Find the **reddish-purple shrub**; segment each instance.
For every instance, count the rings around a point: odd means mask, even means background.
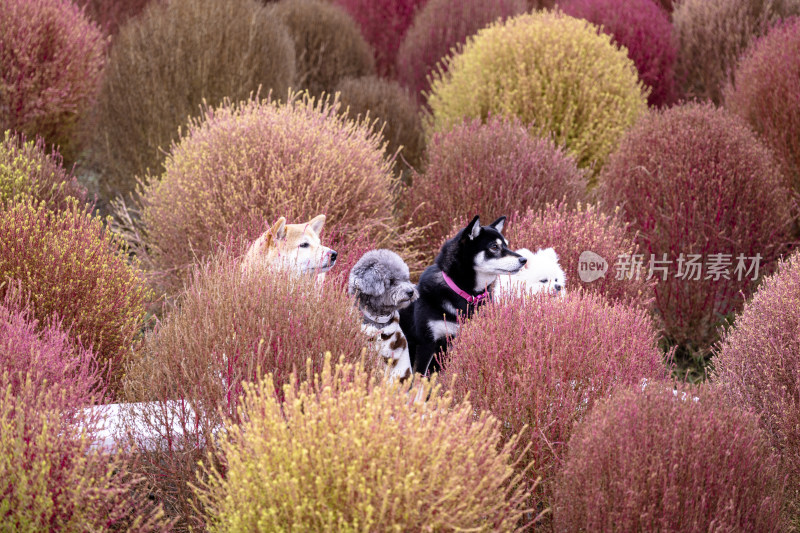
[[[192,262],[212,252],[229,232],[242,232],[284,216],[291,223],[310,219],[319,214],[326,214],[326,229],[351,238],[364,233],[386,235],[393,231],[392,188],[397,180],[391,175],[391,163],[384,155],[379,134],[364,123],[348,121],[339,114],[339,105],[294,96],[285,104],[256,100],[206,110],[201,118],[192,122],[180,144],[174,146],[165,163],[166,172],[158,179],[153,177],[144,194],[143,218],[158,269],[177,272],[182,280]]]
[[[596,295],[576,291],[567,293],[564,298],[518,296],[483,308],[477,315],[463,325],[444,359],[444,383],[449,383],[457,400],[468,396],[477,411],[489,411],[503,423],[504,434],[507,438],[521,431],[526,424],[531,432],[530,454],[535,463],[529,474],[530,481],[542,476],[538,505],[546,506],[552,494],[553,478],[560,466],[564,448],[574,426],[597,401],[619,386],[640,384],[641,380],[666,377],[667,372],[662,353],[656,346],[657,335],[651,319],[645,310],[619,304],[614,306]]]
[[[77,148],[72,137],[76,121],[91,103],[98,89],[105,60],[105,39],[100,29],[86,18],[79,7],[69,0],[9,0],[3,3],[3,22],[0,26],[0,131],[12,129],[32,137],[40,134],[48,143],[60,145],[62,154],[72,161],[77,155]]]
[[[87,213],[85,208],[73,201],[68,208],[56,212],[28,197],[0,210],[0,298],[8,289],[8,280],[18,280],[22,291],[29,296],[31,309],[35,318],[44,323],[54,314],[60,316],[73,337],[86,347],[91,346],[101,364],[107,364],[111,387],[121,376],[122,362],[129,352],[131,343],[141,327],[147,293],[138,268],[129,264],[125,251],[118,239],[105,228],[101,219]]]
[[[563,468],[558,476],[554,509],[555,530],[568,532],[589,531],[737,531],[762,532],[785,531],[787,525],[782,516],[784,481],[777,461],[752,415],[725,402],[722,392],[709,386],[673,388],[670,384],[650,383],[645,389],[635,388],[617,391],[610,399],[599,403],[576,430],[571,440]]]
[[[649,309],[653,300],[654,280],[646,280],[646,274],[638,277],[621,276],[617,263],[620,257],[629,257],[640,253],[633,234],[617,214],[608,215],[592,204],[573,208],[562,205],[552,204],[536,211],[530,210],[520,213],[512,213],[506,226],[505,235],[513,248],[527,248],[533,251],[550,247],[554,248],[559,258],[559,264],[567,275],[566,290],[571,291],[580,289],[600,294],[610,301],[623,303]],[[587,277],[587,281],[582,281],[579,272],[582,252],[594,252],[607,262],[608,269],[604,276],[594,279]]]
[[[140,443],[154,452],[146,458],[154,491],[190,523],[199,519],[192,506],[194,499],[187,484],[194,481],[196,462],[204,453],[221,421],[219,414],[235,417],[243,382],[256,380],[272,372],[277,394],[295,371],[299,379],[306,380],[306,361],[310,359],[312,372],[321,372],[326,350],[351,362],[360,359],[365,348],[368,367],[374,368],[375,359],[360,329],[360,316],[353,303],[339,285],[326,283],[316,287],[313,277],[300,277],[291,272],[271,271],[243,273],[239,262],[224,250],[215,258],[195,268],[190,284],[175,306],[144,340],[138,355],[126,374],[125,392],[130,401],[155,400],[150,405],[131,413],[133,426],[147,428],[149,433],[159,436],[158,441]]]
[[[777,273],[764,279],[758,290],[737,317],[732,328],[728,329],[716,351],[713,377],[718,380],[735,403],[756,413],[773,446],[782,454],[785,466],[790,475],[791,501],[800,503],[800,255],[796,254],[781,264]],[[800,512],[795,505],[794,514],[800,517]]]
[[[672,27],[666,12],[652,0],[569,0],[559,5],[565,13],[578,18],[582,18],[602,28],[604,32],[611,35],[616,44],[627,49],[629,58],[634,62],[644,86],[650,87],[647,104],[660,107],[671,104],[676,97],[673,78],[673,67],[677,53],[672,40]]]
[[[525,0],[429,0],[417,14],[403,41],[397,54],[397,77],[412,93],[419,101],[430,88],[429,77],[439,62],[450,56],[452,49],[465,43],[468,37],[474,34],[480,29],[498,19],[503,19],[523,13],[527,7]],[[442,62],[442,68],[446,70],[446,63]]]
[[[341,6],[349,13],[358,24],[365,39],[372,46],[375,56],[377,71],[380,76],[392,75],[394,72],[397,50],[414,18],[417,11],[424,6],[427,0],[332,0],[332,2]]]
[[[39,137],[35,141],[26,141],[24,136],[18,136],[7,130],[0,144],[0,206],[22,195],[26,195],[55,209],[68,208],[69,198],[74,198],[81,202],[85,202],[87,194],[85,189],[72,174],[63,169],[61,155],[55,150],[48,154],[43,140]]]
[[[431,224],[421,238],[431,253],[438,248],[445,239],[452,235],[451,228],[452,221],[478,212],[489,219],[530,208],[543,208],[548,202],[563,201],[572,206],[584,198],[587,177],[577,167],[574,158],[547,139],[538,138],[517,119],[491,117],[484,126],[479,119],[464,122],[445,132],[435,134],[429,144],[426,168],[423,173],[414,173],[411,184],[402,197],[404,217],[412,226],[421,227]]]
[[[752,46],[740,60],[734,74],[735,84],[726,88],[725,95],[725,106],[728,110],[741,116],[758,132],[781,158],[784,165],[786,177],[796,191],[800,190],[800,56],[797,52],[800,48],[800,17],[775,28],[763,38]]]
[[[709,347],[717,338],[717,326],[725,316],[741,308],[744,299],[754,288],[756,271],[746,271],[755,262],[749,259],[759,255],[758,277],[769,272],[790,238],[791,194],[771,154],[741,119],[711,105],[689,104],[662,111],[652,111],[628,133],[605,167],[599,179],[599,197],[610,210],[619,205],[624,218],[637,233],[646,266],[653,259],[663,270],[654,271],[656,307],[664,327],[667,341],[692,354],[705,356]]]

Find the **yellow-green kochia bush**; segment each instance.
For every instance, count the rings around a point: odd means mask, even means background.
[[[129,264],[123,247],[119,240],[105,228],[101,219],[90,214],[73,199],[64,210],[54,211],[28,197],[12,203],[0,213],[0,297],[8,290],[10,280],[19,280],[21,290],[28,296],[35,320],[45,321],[54,314],[58,315],[74,337],[85,346],[92,348],[101,363],[108,363],[111,383],[116,381],[124,357],[140,328],[145,312],[143,304],[148,294],[138,268]]]
[[[438,386],[425,385],[421,394],[431,393],[427,401],[415,401],[416,389],[410,393],[405,388],[370,375],[360,365],[330,365],[330,354],[321,373],[306,381],[293,380],[284,386],[285,402],[278,401],[271,376],[257,384],[247,384],[240,413],[243,422],[229,426],[222,437],[224,476],[215,469],[208,469],[209,479],[196,489],[210,516],[209,530],[230,532],[321,531],[514,531],[525,512],[525,500],[530,494],[514,470],[519,454],[517,437],[501,445],[500,423],[490,415],[475,415],[469,403],[454,404],[451,394],[441,394]]]
[[[559,12],[543,11],[519,16],[485,28],[469,39],[462,52],[448,59],[446,73],[435,74],[428,100],[431,111],[427,126],[431,132],[444,130],[468,117],[486,119],[491,115],[514,116],[531,125],[539,135],[548,136],[574,154],[580,167],[593,166],[598,171],[623,134],[646,109],[647,91],[639,80],[636,68],[624,49],[616,48],[609,36],[598,32],[596,27],[583,20],[576,19]]]
[[[61,156],[55,150],[50,154],[46,153],[43,139],[28,141],[7,129],[0,143],[0,206],[22,195],[26,195],[55,208],[63,208],[69,203],[67,199],[73,197],[82,202],[86,197],[86,191],[77,181],[75,177],[71,175],[63,168]]]

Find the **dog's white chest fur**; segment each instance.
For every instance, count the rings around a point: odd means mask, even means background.
[[[388,322],[379,327],[372,323],[362,323],[362,332],[376,344],[380,356],[386,366],[385,370],[386,376],[391,378],[403,379],[411,376],[411,365],[407,341],[400,327],[399,318],[399,313],[395,311]]]

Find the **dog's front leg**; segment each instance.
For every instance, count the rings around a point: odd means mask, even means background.
[[[426,375],[429,370],[434,357],[446,344],[439,341],[433,341],[417,345],[416,350],[416,356],[414,360],[414,372],[419,374]]]

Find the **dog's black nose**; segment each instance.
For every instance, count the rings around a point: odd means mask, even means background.
[[[525,265],[527,263],[527,259],[524,257],[519,257],[519,261],[521,265]]]
[[[337,259],[338,253],[334,250],[333,249],[330,253],[330,261],[333,262]]]
[[[560,285],[556,284],[555,286],[554,284],[554,289],[557,291],[561,291],[562,289],[562,285]]]
[[[413,288],[411,289],[407,289],[406,294],[410,297],[414,295],[414,290]]]

